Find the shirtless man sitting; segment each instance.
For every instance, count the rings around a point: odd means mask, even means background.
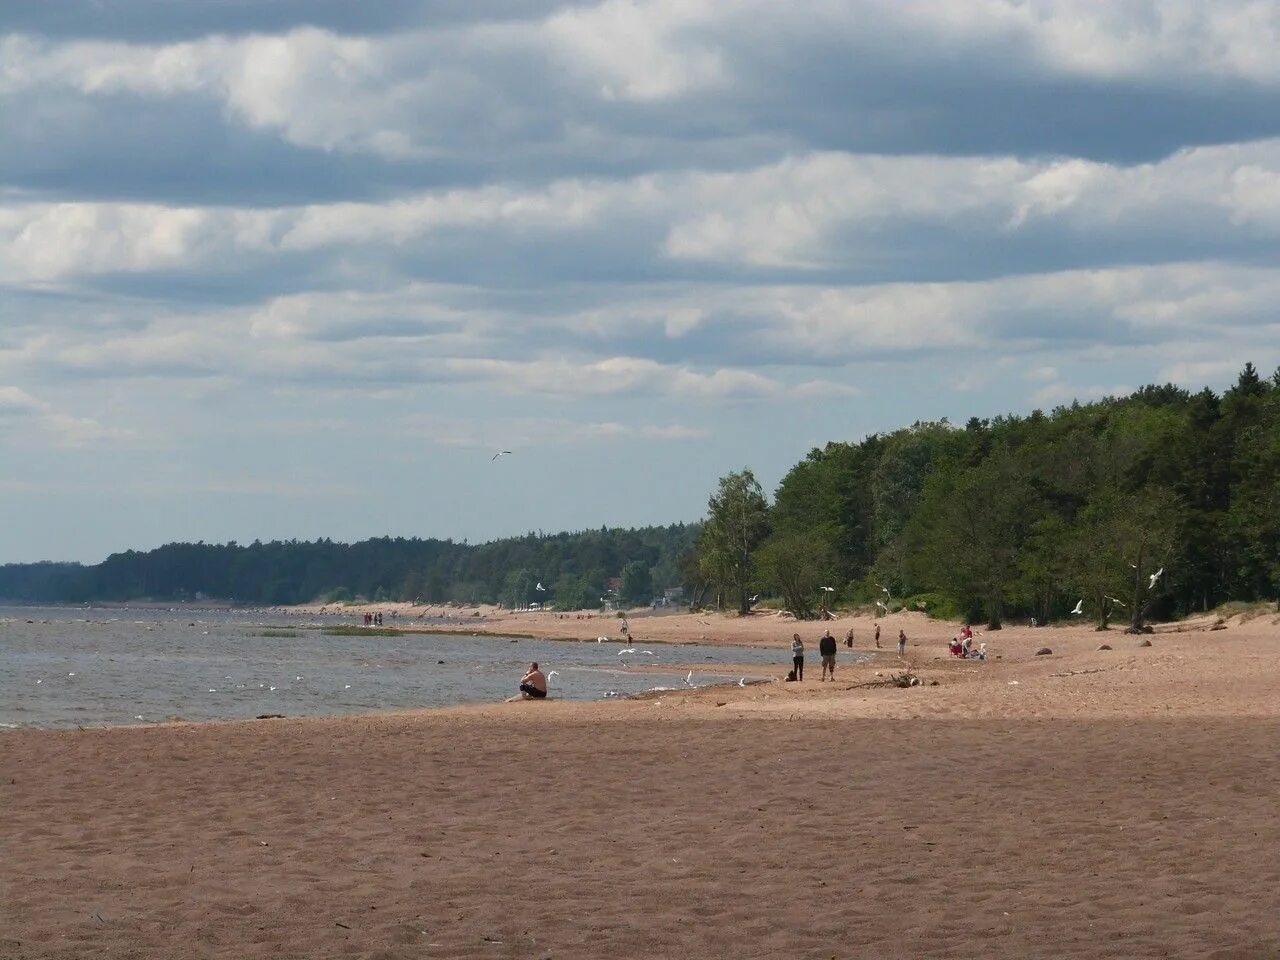
[[[527,672],[521,679],[519,686],[520,693],[518,697],[513,697],[512,700],[541,699],[547,697],[547,681],[537,662],[532,662]]]

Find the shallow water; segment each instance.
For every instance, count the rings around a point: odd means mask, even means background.
[[[676,664],[706,664],[693,676],[693,685],[738,681],[738,676],[723,671],[732,663],[776,666],[779,676],[789,665],[789,650],[690,645],[632,644],[653,654],[618,657],[623,645],[438,634],[340,636],[323,632],[336,624],[282,614],[79,608],[0,607],[0,727],[54,727],[256,717],[261,714],[327,715],[496,701],[511,695],[529,661],[538,660],[545,671],[559,671],[550,681],[553,697],[584,700],[628,695],[663,686],[683,688],[687,671]],[[672,664],[672,673],[660,672],[662,664]]]

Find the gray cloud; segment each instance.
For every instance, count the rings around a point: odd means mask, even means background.
[[[777,475],[809,444],[922,417],[984,415],[1160,379],[1219,382],[1248,357],[1266,369],[1279,360],[1280,86],[1276,19],[1271,4],[1166,0],[778,4],[772,0],[608,0],[592,4],[525,3],[88,0],[8,6],[0,15],[0,112],[7,118],[0,177],[0,443],[24,446],[7,489],[36,497],[44,474],[86,468],[76,449],[92,445],[131,490],[182,452],[190,471],[243,467],[264,498],[289,489],[296,461],[327,477],[333,453],[325,438],[371,434],[395,449],[402,429],[426,443],[457,444],[491,429],[527,439],[530,463],[545,445],[612,441],[684,448],[654,469],[682,477],[646,507],[660,517],[696,516],[708,485],[749,439],[769,435],[762,468]],[[616,505],[548,455],[542,499],[564,498],[561,523],[613,514]],[[372,482],[358,461],[335,481],[331,515],[360,512],[341,497]],[[435,460],[416,465],[461,501],[472,489]],[[411,501],[419,491],[380,473],[378,502]]]

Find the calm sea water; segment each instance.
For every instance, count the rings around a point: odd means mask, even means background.
[[[559,674],[551,679],[553,697],[590,700],[637,693],[660,686],[684,686],[687,670],[675,665],[695,664],[694,686],[739,679],[726,671],[730,664],[768,664],[782,672],[789,664],[789,650],[689,645],[633,645],[654,655],[617,656],[623,645],[433,634],[341,636],[324,632],[336,624],[280,614],[68,608],[0,607],[0,727],[54,727],[256,717],[260,714],[319,715],[497,701],[514,693],[519,677],[531,659]]]

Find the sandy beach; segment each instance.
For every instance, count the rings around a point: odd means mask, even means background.
[[[687,615],[630,618],[633,638],[779,644],[800,629],[811,649],[807,683],[713,687],[619,702],[510,704],[335,719],[295,719],[66,731],[18,731],[1,735],[0,958],[486,957],[1278,957],[1280,926],[1272,892],[1280,878],[1275,851],[1280,626],[1275,615],[1164,625],[1146,639],[1084,627],[1014,628],[983,636],[992,658],[981,664],[950,658],[943,645],[957,627],[913,615],[883,620],[882,652],[828,684],[816,683],[818,625],[764,615],[746,618]],[[490,614],[481,629],[594,640],[603,621]],[[870,647],[871,620],[831,623],[837,637],[853,625],[858,650]],[[888,649],[901,625],[911,639],[905,664]],[[898,689],[887,681],[909,668],[922,685]]]

